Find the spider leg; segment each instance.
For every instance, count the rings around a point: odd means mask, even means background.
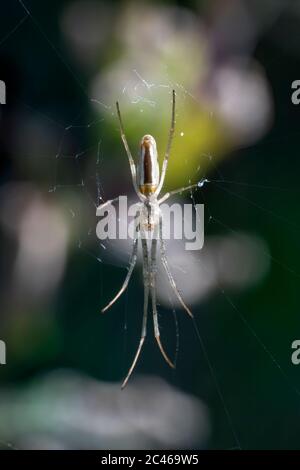
[[[179,301],[186,312],[193,318],[193,315],[191,311],[185,303],[177,287],[169,266],[166,255],[165,243],[163,238],[162,229],[162,217],[160,213],[159,227],[160,247],[161,254],[161,258],[163,265],[165,269],[171,286]]]
[[[102,211],[106,206],[111,205],[115,202],[119,200],[120,197],[122,197],[122,196],[118,196],[114,198],[103,203],[98,206],[97,211],[101,209]]]
[[[126,385],[135,367],[139,357],[146,337],[147,321],[148,308],[149,292],[149,268],[148,251],[146,239],[142,238],[141,240],[142,244],[143,254],[143,269],[144,291],[144,305],[143,316],[142,329],[141,336],[138,348],[135,355],[134,359],[125,379],[124,380],[121,387],[123,389]]]
[[[119,124],[121,136],[125,150],[127,154],[129,162],[132,178],[133,185],[136,192],[140,199],[144,201],[146,198],[139,190],[137,184],[136,172],[136,168],[129,146],[126,137],[120,110],[119,103],[117,102],[116,104],[118,120],[119,120]]]
[[[159,205],[160,204],[164,202],[171,196],[197,187],[200,188],[206,183],[210,183],[208,179],[202,179],[197,183],[184,187],[171,191],[165,194],[162,198],[158,200]]]
[[[153,237],[151,248],[151,257],[150,280],[150,284],[152,304],[154,331],[155,338],[158,344],[160,350],[164,358],[171,368],[175,368],[175,366],[169,358],[166,353],[162,345],[160,338],[160,334],[158,320],[158,316],[156,300],[156,278],[157,266],[156,261],[157,243],[157,239]]]
[[[171,121],[171,125],[165,154],[162,167],[162,171],[160,181],[155,193],[157,195],[159,194],[163,186],[164,181],[167,169],[169,157],[170,152],[174,134],[175,128],[175,103],[176,97],[175,90],[173,90],[172,93],[172,106]]]
[[[123,284],[121,288],[117,294],[115,296],[101,311],[103,313],[109,309],[119,298],[125,291],[128,286],[128,284],[135,266],[137,258],[138,240],[138,234],[139,226],[137,225],[135,232],[134,240],[133,244],[133,248],[131,256],[129,263],[129,269]]]
[[[160,204],[164,202],[168,199],[173,195],[177,194],[190,189],[196,188],[198,185],[198,183],[195,184],[180,188],[166,193],[162,198],[158,200],[159,205]]]

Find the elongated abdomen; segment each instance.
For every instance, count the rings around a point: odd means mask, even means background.
[[[154,193],[157,188],[159,181],[159,168],[157,151],[155,139],[150,135],[145,135],[141,141],[140,153],[140,157],[138,169],[138,185],[140,190],[142,194],[148,196]]]

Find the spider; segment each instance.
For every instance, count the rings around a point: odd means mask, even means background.
[[[160,178],[157,148],[155,139],[150,135],[146,135],[141,139],[140,148],[140,158],[137,170],[126,138],[118,101],[116,105],[121,137],[128,157],[134,189],[141,202],[139,208],[135,221],[133,248],[129,263],[128,272],[121,288],[115,296],[102,310],[102,313],[109,309],[126,290],[137,260],[138,240],[141,240],[143,259],[144,302],[142,328],[140,340],[134,359],[122,384],[122,388],[125,387],[136,365],[142,349],[146,336],[149,297],[151,296],[154,331],[154,335],[162,355],[171,368],[175,368],[174,363],[170,360],[161,343],[156,298],[157,249],[158,238],[160,243],[160,256],[170,284],[174,292],[185,311],[192,317],[194,317],[178,290],[167,260],[165,244],[163,237],[162,222],[162,214],[159,206],[171,196],[200,185],[198,183],[169,192],[159,199],[157,199],[163,187],[167,169],[169,157],[175,129],[175,89],[172,94],[172,102],[171,125]],[[102,207],[115,201],[118,197],[105,203]],[[151,243],[146,243],[149,238]]]

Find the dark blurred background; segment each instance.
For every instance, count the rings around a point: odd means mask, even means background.
[[[6,83],[6,105],[0,105],[0,149],[1,153],[0,222],[1,251],[0,266],[0,337],[7,345],[7,365],[0,365],[0,439],[2,448],[131,448],[288,449],[299,448],[300,367],[291,364],[292,342],[300,337],[298,288],[300,272],[299,239],[299,107],[291,103],[292,81],[299,79],[300,49],[298,34],[300,23],[300,4],[288,0],[142,1],[55,0],[51,2],[3,0],[0,21],[0,79]],[[129,140],[135,156],[141,136],[149,132],[156,137],[161,158],[165,147],[170,119],[171,91],[174,87],[177,95],[176,131],[165,188],[169,190],[206,178],[211,182],[192,194],[192,201],[205,204],[205,245],[200,254],[169,247],[170,264],[185,299],[195,314],[195,325],[178,306],[163,279],[158,287],[160,320],[163,341],[171,357],[177,356],[176,371],[169,370],[157,349],[149,322],[149,335],[134,375],[124,392],[119,386],[130,365],[139,339],[142,316],[143,289],[139,264],[126,294],[102,317],[100,310],[118,290],[125,275],[130,245],[102,243],[96,238],[96,207],[100,202],[121,194],[133,194],[127,159],[121,141],[113,103],[119,99]],[[189,202],[191,195],[183,194],[176,201]]]

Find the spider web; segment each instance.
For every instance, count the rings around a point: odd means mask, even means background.
[[[93,208],[110,198],[105,197],[102,182],[106,175],[103,169],[104,161],[109,157],[101,154],[101,144],[104,137],[96,141],[91,148],[84,149],[72,155],[64,155],[62,143],[65,139],[65,134],[80,129],[86,130],[101,123],[105,118],[82,125],[71,124],[65,128],[56,158],[56,166],[64,159],[70,159],[77,164],[79,178],[78,183],[70,183],[71,188],[77,187],[84,191]],[[272,218],[281,220],[293,228],[294,224],[281,215],[253,201],[250,197],[239,193],[236,188],[246,187],[248,191],[279,191],[283,192],[294,191],[284,187],[258,184],[245,181],[233,181],[225,177],[218,167],[213,155],[202,154],[201,158],[210,162],[204,174],[201,165],[197,166],[197,174],[183,182],[183,186],[197,182],[201,183],[207,178],[214,191],[220,192],[237,199]],[[232,310],[235,315],[255,341],[257,347],[263,351],[277,370],[291,390],[300,396],[300,391],[268,345],[263,337],[253,325],[221,283],[217,283],[217,290]],[[243,445],[229,406],[223,392],[217,369],[211,358],[201,325],[201,319],[197,316],[193,323],[207,366],[224,411],[233,440],[232,449],[242,449]],[[159,104],[155,99],[155,91],[159,88],[165,88],[169,94],[174,86],[178,94],[182,93],[184,97],[194,98],[187,91],[181,88],[179,84],[172,83],[167,85],[149,83],[134,69],[133,72],[139,81],[135,84],[136,97],[131,99],[131,104],[136,108],[143,106],[153,108]],[[227,223],[226,218],[214,215],[200,183],[199,188],[186,194],[186,198],[190,198],[196,210],[196,200],[203,199],[208,217],[207,224],[235,235],[240,232]],[[78,248],[84,250],[87,254],[100,263],[111,263],[125,267],[130,254],[130,247],[123,254],[123,259],[119,251],[116,259],[112,262],[109,241],[99,243],[99,255],[92,251],[86,245],[87,240],[80,237],[78,243]],[[91,149],[94,153],[95,169],[90,176],[83,176],[80,167],[81,159],[94,158],[88,155]],[[277,264],[284,272],[298,278],[299,274],[292,268],[270,254],[269,250],[265,249],[262,253],[270,261]],[[176,310],[172,302],[172,296],[169,291],[168,296],[176,324],[176,358],[179,350],[179,328]],[[60,178],[56,169],[55,183],[51,191],[66,188],[68,185],[59,182]],[[113,104],[106,105],[94,99],[105,111],[113,114]],[[94,197],[90,196],[93,192],[88,189],[88,178],[95,180]],[[127,296],[124,307],[124,330],[127,331]],[[198,259],[204,273],[209,271],[202,257]],[[80,212],[76,215],[74,210],[70,209],[73,217],[81,217]],[[126,357],[128,357],[128,347],[124,345]],[[173,264],[172,268],[176,271],[180,267]],[[90,238],[92,231],[90,227],[87,233]],[[147,96],[151,89],[151,101]],[[126,86],[122,92],[126,95]],[[130,183],[130,176],[129,171],[127,176]],[[184,287],[180,291],[184,294]],[[126,372],[126,364],[123,368]],[[127,291],[126,296],[130,295]]]
[[[71,221],[80,221],[75,223],[77,247],[102,266],[104,262],[112,262],[118,265],[124,265],[128,259],[129,251],[122,252],[123,260],[106,260],[107,254],[110,250],[110,242],[100,243],[95,238],[95,227],[96,223],[95,210],[99,203],[110,198],[109,187],[105,189],[105,182],[109,160],[109,152],[103,148],[106,137],[104,128],[108,125],[117,127],[117,123],[113,124],[114,110],[113,103],[103,103],[96,97],[89,97],[85,87],[70,67],[60,52],[45,33],[38,21],[23,1],[19,0],[22,17],[0,41],[0,48],[20,29],[25,22],[31,21],[32,27],[38,30],[45,43],[64,65],[67,72],[77,84],[79,92],[84,94],[89,105],[92,99],[99,107],[100,113],[92,112],[97,116],[86,123],[84,114],[80,108],[75,117],[64,124],[55,121],[43,112],[30,108],[33,113],[38,113],[39,118],[47,126],[50,119],[56,128],[57,142],[57,152],[53,155],[49,155],[52,165],[53,173],[49,182],[48,192],[62,199]],[[287,197],[294,196],[296,189],[281,186],[281,179],[277,186],[261,184],[256,181],[234,180],[221,172],[213,155],[201,155],[201,159],[209,159],[211,163],[203,174],[200,164],[198,171],[199,175],[192,174],[189,182],[182,181],[183,185],[207,177],[210,182],[210,194],[206,196],[206,190],[191,191],[189,195],[194,205],[200,197],[204,203],[206,211],[209,215],[206,229],[236,234],[238,230],[239,224],[232,225],[231,219],[217,213],[210,206],[209,197],[212,191],[218,193],[220,198],[227,198],[241,204],[243,209],[258,211],[271,221],[275,219],[284,222],[286,230],[298,232],[296,224],[269,207],[264,203],[265,193],[279,193]],[[234,315],[243,325],[258,348],[265,354],[291,391],[300,396],[300,390],[277,358],[278,354],[274,353],[274,345],[269,347],[267,334],[259,331],[252,320],[242,310],[224,286],[217,282],[217,290]],[[233,416],[227,399],[222,386],[223,379],[220,370],[221,365],[216,366],[216,358],[212,359],[212,352],[207,344],[208,340],[198,314],[193,322],[211,378],[223,408],[229,430],[232,435],[233,443],[228,447],[242,449],[243,441],[239,435],[237,416]],[[129,99],[134,110],[154,108],[159,105],[156,95],[157,90],[168,92],[173,88],[187,100],[194,97],[178,83],[168,82],[156,84],[148,82],[137,70],[133,70],[136,80],[135,97],[129,98],[127,85],[121,90],[123,95]],[[286,262],[271,255],[269,250],[265,250],[262,255],[275,264],[293,281],[298,280],[300,274]],[[178,332],[176,311],[168,293]],[[127,329],[127,308],[125,300],[125,318],[124,329]],[[120,150],[124,154],[116,129],[116,137]],[[203,271],[210,271],[205,265],[205,260],[201,259]],[[257,201],[257,194],[262,194],[263,203]],[[179,333],[177,333],[176,355],[178,351]],[[113,178],[118,179],[120,175],[116,171]],[[14,448],[9,442],[2,445]],[[93,138],[88,137],[91,131]],[[151,99],[148,98],[151,90]],[[129,171],[127,177],[129,181]]]

